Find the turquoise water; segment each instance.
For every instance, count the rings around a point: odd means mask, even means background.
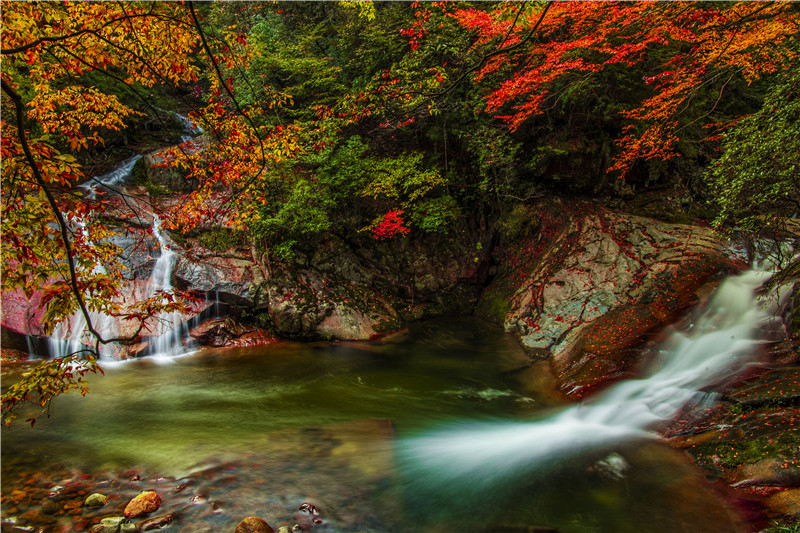
[[[564,402],[554,392],[546,363],[529,361],[513,339],[495,327],[475,319],[456,318],[416,325],[407,331],[374,343],[284,343],[253,349],[203,351],[167,361],[142,360],[106,366],[106,377],[92,377],[88,397],[69,395],[55,400],[50,418],[42,418],[33,430],[22,423],[2,432],[3,517],[7,522],[40,505],[50,484],[89,490],[105,487],[121,501],[148,486],[162,493],[164,509],[176,513],[173,531],[231,531],[243,516],[257,514],[276,526],[299,523],[309,531],[387,532],[526,531],[532,526],[579,532],[738,531],[742,527],[732,510],[683,456],[652,440],[618,442],[482,489],[478,478],[444,493],[426,484],[426,475],[406,463],[400,449],[421,434],[477,420],[500,421],[537,419],[560,409]],[[75,519],[98,520],[100,515],[82,513],[48,518],[51,531],[71,531]],[[317,525],[297,509],[301,502],[315,502],[325,519]],[[142,481],[129,481],[134,471]],[[4,374],[4,385],[14,378]]]

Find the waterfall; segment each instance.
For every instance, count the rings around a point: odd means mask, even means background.
[[[541,420],[525,422],[509,421],[470,422],[405,439],[399,443],[399,456],[406,462],[416,482],[437,495],[455,486],[470,486],[475,496],[506,481],[544,471],[552,466],[586,452],[641,437],[650,438],[657,436],[649,430],[657,423],[672,418],[690,401],[703,399],[702,389],[747,364],[752,358],[758,344],[757,331],[768,319],[768,314],[753,293],[768,275],[762,272],[751,271],[725,280],[713,298],[687,331],[674,331],[661,346],[648,376],[619,383],[586,403],[570,407]]]
[[[118,185],[130,176],[135,165],[142,156],[140,155],[135,155],[125,160],[112,170],[102,175],[93,178],[82,185],[85,190],[89,190],[93,198],[99,189],[104,188],[107,190]]]
[[[188,337],[188,327],[180,312],[161,313],[156,317],[157,323],[157,336],[150,339],[150,346],[147,355],[179,355],[186,352],[182,340]],[[174,290],[171,281],[172,275],[177,258],[168,241],[161,231],[161,219],[154,214],[153,227],[153,233],[159,242],[160,254],[154,266],[148,285],[148,292],[147,297],[155,296],[158,292],[169,293]]]
[[[199,126],[195,124],[185,116],[178,113],[174,113],[174,115],[180,123],[183,129],[184,133],[194,136],[198,135],[203,133],[203,129]]]
[[[80,311],[76,311],[68,319],[61,322],[56,326],[52,335],[48,340],[48,352],[51,357],[64,357],[94,345],[94,339],[88,329],[86,319]],[[188,329],[180,312],[162,314],[155,318],[155,336],[151,339],[148,354],[159,355],[176,355],[186,352],[181,340],[188,335]],[[159,242],[160,253],[148,282],[146,298],[154,296],[159,291],[166,293],[173,292],[171,277],[177,257],[161,231],[161,219],[154,214],[153,234]],[[124,161],[113,170],[81,185],[89,198],[94,198],[101,188],[116,192],[109,188],[118,185],[129,177],[136,163],[142,156],[136,155]],[[105,314],[91,311],[90,317],[95,330],[104,338],[112,338],[120,336],[119,324],[115,318]],[[108,359],[116,359],[122,348],[113,344],[100,345],[100,357]],[[85,221],[75,217],[75,229],[86,237]],[[96,274],[104,271],[101,264],[95,267]]]
[[[52,334],[48,339],[48,352],[51,357],[63,358],[71,354],[85,349],[94,344],[85,316],[78,309],[67,319],[56,325]],[[142,156],[136,155],[127,159],[115,168],[80,185],[90,199],[94,199],[101,188],[109,189],[118,185],[130,176],[135,165]],[[119,329],[116,320],[106,314],[90,310],[89,315],[94,328],[103,338],[113,338],[119,336]],[[116,355],[118,347],[111,344],[106,344],[99,347],[101,357],[110,358]],[[77,217],[74,222],[78,231],[88,240],[85,221]],[[92,273],[102,273],[106,271],[102,265],[96,265]]]

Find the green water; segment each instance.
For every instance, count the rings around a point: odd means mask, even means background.
[[[722,531],[738,531],[738,522],[721,498],[683,458],[658,443],[624,443],[535,476],[462,503],[457,490],[441,502],[424,487],[424,480],[408,473],[395,452],[397,443],[420,433],[464,420],[489,419],[528,420],[558,409],[560,403],[544,363],[531,364],[511,337],[480,320],[457,318],[418,325],[405,332],[375,343],[280,344],[254,349],[203,351],[166,362],[143,360],[107,367],[105,377],[92,379],[88,397],[69,395],[55,401],[50,418],[42,418],[33,430],[21,423],[2,432],[3,493],[7,495],[29,479],[28,491],[47,483],[96,482],[126,497],[147,486],[163,493],[165,507],[177,513],[174,531],[231,531],[241,517],[257,513],[274,525],[290,525],[308,518],[297,514],[298,504],[310,500],[326,511],[324,523],[303,525],[312,531],[520,531],[519,527],[548,526],[567,531],[625,532]],[[612,453],[625,459],[626,471],[620,476],[605,473],[596,463]],[[64,515],[52,531],[71,531],[71,518]],[[38,494],[18,505],[17,513],[37,504]],[[142,473],[140,484],[127,482],[131,470]],[[3,518],[11,520],[9,501],[4,501]],[[184,491],[174,489],[179,482],[191,488]],[[4,374],[4,385],[14,378]]]

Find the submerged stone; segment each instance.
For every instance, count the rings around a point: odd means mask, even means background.
[[[258,517],[246,517],[238,524],[235,530],[235,533],[274,533],[274,530],[262,519]]]
[[[126,517],[131,518],[156,511],[161,506],[161,498],[156,492],[150,491],[144,491],[128,503],[124,511]]]
[[[86,498],[84,505],[88,507],[100,507],[104,506],[108,502],[108,498],[104,495],[99,493],[93,493]]]
[[[162,528],[172,523],[174,519],[173,515],[169,514],[167,515],[151,518],[146,520],[140,524],[140,531],[148,531]]]

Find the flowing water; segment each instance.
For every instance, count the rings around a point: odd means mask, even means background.
[[[40,421],[34,429],[19,425],[3,432],[3,492],[18,499],[4,501],[3,519],[42,503],[54,486],[111,493],[117,514],[137,491],[151,487],[163,495],[163,510],[175,513],[175,531],[231,531],[243,516],[260,515],[274,526],[299,524],[307,530],[325,532],[412,532],[531,531],[534,525],[566,532],[725,532],[748,531],[728,503],[685,458],[647,432],[654,422],[672,416],[685,402],[697,400],[703,386],[747,362],[754,344],[753,330],[764,317],[752,294],[756,279],[747,275],[725,283],[718,296],[687,332],[675,332],[656,357],[648,376],[617,385],[583,406],[566,407],[553,393],[545,364],[528,362],[513,339],[482,321],[461,318],[418,325],[405,334],[376,343],[279,344],[255,349],[201,351],[161,364],[145,359],[108,367],[106,377],[92,379],[92,391],[86,398],[65,396],[56,400],[51,418]],[[57,515],[55,527],[70,528],[70,520],[97,520],[99,515],[73,509],[74,517]],[[298,510],[302,502],[311,502],[321,510],[320,524]]]
[[[162,313],[155,318],[154,337],[150,337],[148,354],[170,357],[186,353],[191,347],[184,344],[184,340],[191,339],[188,333],[188,326],[180,312],[175,311]],[[172,283],[172,276],[177,257],[172,247],[161,230],[161,218],[154,214],[153,219],[152,231],[158,242],[160,253],[148,282],[148,291],[146,297],[152,297],[160,294],[166,297],[174,291]]]
[[[85,316],[78,310],[55,327],[52,336],[48,338],[48,352],[51,357],[63,358],[71,354],[79,352],[94,344]],[[89,198],[95,198],[98,192],[109,192],[116,194],[116,187],[131,175],[134,167],[142,156],[136,155],[125,160],[109,172],[91,179],[79,187]],[[95,330],[104,338],[114,338],[118,336],[119,330],[117,322],[114,318],[102,313],[90,311],[89,315]],[[101,357],[112,358],[116,355],[117,347],[111,344],[98,346]],[[73,229],[83,234],[88,239],[85,228],[85,222],[76,216],[73,223],[77,227]],[[102,265],[97,265],[94,270],[104,272]],[[29,347],[31,352],[36,351]]]

